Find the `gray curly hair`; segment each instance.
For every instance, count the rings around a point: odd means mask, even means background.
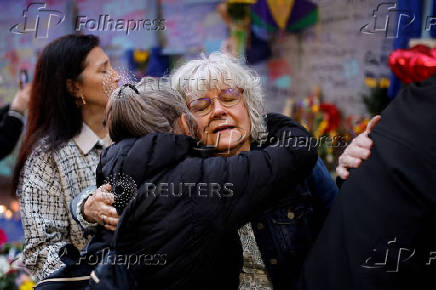
[[[171,85],[173,89],[177,90],[186,101],[188,96],[195,98],[202,98],[210,88],[222,88],[227,87],[240,88],[244,89],[243,98],[250,117],[251,127],[250,137],[252,141],[260,141],[262,138],[262,133],[266,132],[266,126],[263,115],[264,113],[263,92],[261,86],[261,80],[257,73],[237,59],[220,52],[214,52],[207,57],[203,54],[201,59],[188,61],[187,63],[181,66],[172,73],[170,77]]]

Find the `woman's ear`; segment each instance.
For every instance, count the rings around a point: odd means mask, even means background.
[[[66,82],[66,86],[67,90],[71,95],[75,96],[77,91],[77,89],[74,83],[71,79],[67,79]]]
[[[81,95],[81,90],[80,86],[77,81],[74,81],[70,79],[67,79],[66,82],[66,87],[68,92],[73,96],[77,98],[78,97]]]
[[[83,94],[81,90],[81,88],[77,82],[70,80],[72,79],[67,79],[66,82],[66,88],[68,92],[72,95],[75,101],[77,106],[80,107],[86,104],[86,101]]]

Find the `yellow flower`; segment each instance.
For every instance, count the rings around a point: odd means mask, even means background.
[[[366,79],[365,77],[365,84],[370,88],[375,88],[377,85],[377,80],[374,78],[367,77]]]
[[[144,62],[148,59],[149,55],[148,51],[139,50],[135,50],[134,53],[134,60],[137,62]]]
[[[390,84],[390,80],[386,78],[381,78],[380,83],[380,87],[383,88],[388,88]]]
[[[367,118],[365,118],[361,123],[357,124],[358,125],[354,128],[354,132],[357,134],[360,134],[364,132],[366,128],[368,123],[369,123],[369,119]]]
[[[24,282],[24,283],[19,286],[19,290],[32,290],[36,285],[35,283],[29,280],[29,281]]]
[[[317,138],[318,138],[323,134],[325,129],[327,128],[328,124],[329,123],[325,120],[323,120],[319,125],[318,129],[314,132],[314,136]]]

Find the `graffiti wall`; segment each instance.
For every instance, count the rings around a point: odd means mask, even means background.
[[[270,108],[274,110],[280,110],[284,105],[285,99],[276,97],[281,94],[290,96],[296,100],[300,100],[313,92],[313,87],[319,87],[323,94],[325,101],[336,104],[345,115],[359,115],[367,113],[362,101],[362,94],[369,93],[364,81],[366,77],[376,78],[389,77],[390,71],[387,62],[388,55],[392,48],[392,39],[387,38],[383,33],[377,34],[365,34],[360,32],[360,28],[373,21],[372,13],[380,1],[374,0],[317,0],[320,11],[320,20],[317,25],[306,30],[301,35],[289,35],[278,41],[273,49],[274,58],[271,62],[281,63],[280,67],[287,69],[280,69],[276,66],[270,76],[273,94],[269,97]],[[274,77],[278,75],[282,78]]]
[[[0,56],[0,106],[11,102],[18,88],[18,75],[21,70],[27,70],[31,81],[39,52],[52,40],[65,34],[79,32],[85,34],[94,34],[100,37],[102,45],[115,67],[127,67],[127,62],[124,58],[126,49],[150,49],[157,45],[157,34],[165,28],[165,22],[158,16],[157,1],[130,0],[122,1],[106,1],[102,0],[90,1],[55,0],[37,1],[2,0],[2,12],[0,18]],[[0,162],[0,175],[10,176],[15,159],[13,155]]]

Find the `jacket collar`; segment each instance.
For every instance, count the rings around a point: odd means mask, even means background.
[[[100,139],[84,122],[82,128],[82,129],[79,135],[75,136],[73,139],[83,154],[87,155],[96,145],[101,145],[103,148],[111,145],[112,142],[108,134],[104,139]]]

